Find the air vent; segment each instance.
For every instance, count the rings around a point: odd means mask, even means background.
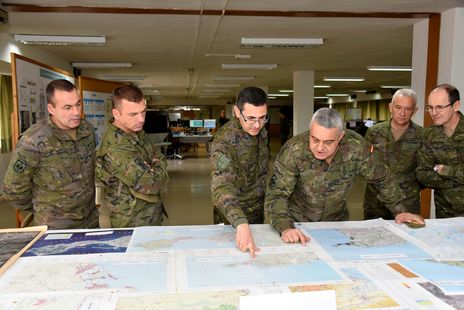
[[[318,47],[323,44],[324,39],[320,38],[241,38],[241,47],[244,48],[309,48]]]

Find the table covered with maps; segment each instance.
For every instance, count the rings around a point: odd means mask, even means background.
[[[283,243],[277,233],[268,225],[251,225],[255,241],[260,250],[254,259],[235,248],[235,229],[222,225],[141,227],[131,229],[113,229],[62,231],[46,231],[12,264],[0,275],[0,309],[181,309],[226,310],[239,309],[240,296],[331,290],[335,291],[337,309],[464,309],[464,218],[426,220],[426,228],[414,229],[379,219],[366,221],[305,223],[296,225],[312,238],[308,245]]]

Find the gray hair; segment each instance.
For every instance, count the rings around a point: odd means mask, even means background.
[[[398,89],[394,94],[391,101],[393,103],[401,96],[405,96],[413,98],[414,102],[415,105],[417,101],[417,96],[414,90],[406,88],[402,88],[404,89]]]
[[[344,129],[344,122],[340,115],[336,110],[329,108],[319,108],[314,114],[310,122],[310,128],[314,121],[315,122],[319,125],[325,128],[331,129],[332,128],[338,128],[341,133]]]

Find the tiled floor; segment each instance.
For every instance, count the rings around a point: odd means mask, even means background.
[[[163,198],[170,219],[165,220],[163,225],[186,225],[209,224],[213,223],[210,183],[210,170],[209,159],[205,147],[201,146],[188,152],[187,151],[183,160],[168,160],[168,171],[170,176],[170,180],[166,191],[163,196]],[[348,198],[348,205],[351,220],[362,220],[362,208],[365,184],[361,179],[357,179],[355,182]],[[0,228],[7,228],[14,227],[15,223],[14,210],[4,201],[0,201]],[[278,150],[280,145],[271,141],[271,163]],[[105,227],[108,222],[106,216],[100,221]]]

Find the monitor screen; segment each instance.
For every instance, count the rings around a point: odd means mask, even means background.
[[[375,121],[373,120],[364,120],[364,123],[366,127],[370,127],[374,125],[375,125]]]
[[[189,125],[189,127],[194,128],[199,128],[203,127],[203,120],[190,120]]]
[[[216,128],[216,119],[206,119],[202,122],[204,122],[204,126],[202,127],[207,128]]]

